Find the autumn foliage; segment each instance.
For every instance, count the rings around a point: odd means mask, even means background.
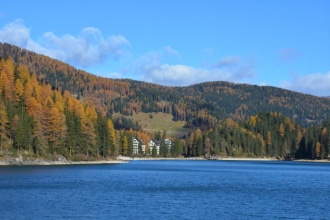
[[[131,80],[116,80],[98,77],[53,59],[4,43],[0,43],[0,156],[11,151],[37,156],[57,155],[58,154],[73,158],[106,158],[121,155],[133,156],[132,138],[135,137],[146,142],[146,155],[153,155],[149,150],[148,142],[160,135],[145,133],[138,123],[127,117],[139,112],[150,113],[160,112],[172,115],[174,120],[184,121],[186,127],[193,131],[179,139],[172,137],[176,147],[169,152],[161,151],[161,156],[184,156],[191,157],[215,154],[226,156],[244,156],[318,159],[328,157],[330,146],[330,126],[328,118],[330,118],[330,99],[312,96],[272,87],[229,83],[231,82],[209,82],[183,87],[169,87]],[[118,117],[111,118],[115,113]]]
[[[19,153],[23,151],[36,156],[44,156],[50,154],[60,154],[71,157],[75,155],[84,155],[88,157],[111,157],[119,154],[118,143],[118,137],[119,131],[115,130],[112,120],[106,117],[87,101],[79,100],[73,95],[67,91],[62,92],[52,87],[49,83],[40,81],[35,74],[31,74],[26,66],[16,65],[11,58],[6,59],[0,59],[0,149],[3,152],[7,150],[14,149]]]

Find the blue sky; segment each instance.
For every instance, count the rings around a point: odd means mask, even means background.
[[[181,0],[152,1],[148,0],[103,0],[85,1],[71,0],[67,1],[57,0],[40,1],[36,0],[24,1],[10,0],[0,6],[0,42],[7,42],[63,61],[96,75],[112,78],[126,78],[157,83],[164,85],[184,86],[207,81],[216,81],[220,80],[258,85],[269,85],[320,96],[330,96],[330,1],[324,0],[198,0],[191,1]]]

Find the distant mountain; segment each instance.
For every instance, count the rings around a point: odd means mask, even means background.
[[[330,117],[330,98],[318,97],[274,87],[232,83],[219,81],[215,82],[207,82],[184,87],[171,87],[127,79],[117,80],[98,77],[62,62],[3,42],[0,46],[0,57],[11,57],[16,64],[28,66],[29,70],[37,75],[38,79],[49,84],[55,89],[61,91],[68,90],[77,97],[93,105],[98,112],[110,116],[116,113],[126,116],[131,115],[135,112],[163,112],[173,115],[174,120],[181,120],[186,121],[186,127],[198,127],[205,130],[210,128],[221,120],[228,118],[232,118],[236,120],[242,120],[261,112],[278,112],[287,117],[293,119],[302,126],[306,127],[313,124],[320,124]]]

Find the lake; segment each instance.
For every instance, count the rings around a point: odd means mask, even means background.
[[[126,164],[88,165],[48,166],[28,166],[0,167],[0,219],[172,219],[330,219],[330,207],[329,203],[330,189],[330,163],[267,161],[223,161],[165,160],[163,161],[132,161]]]

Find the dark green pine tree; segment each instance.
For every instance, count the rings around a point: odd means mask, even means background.
[[[173,144],[171,148],[171,155],[174,157],[178,157],[182,155],[183,153],[183,147],[181,143],[178,139],[175,139]]]
[[[105,157],[109,156],[110,152],[110,145],[109,130],[107,124],[107,118],[105,118],[100,115],[98,115],[96,129],[97,140],[98,154],[99,155],[105,158]]]
[[[78,115],[77,115],[73,112],[65,111],[67,127],[67,131],[66,144],[68,151],[69,155],[75,154],[79,154],[81,153],[82,141],[83,141],[81,129],[81,121]]]
[[[307,132],[308,138],[306,153],[306,158],[309,159],[314,159],[315,157],[314,153],[315,151],[316,139],[315,134],[315,130],[314,126],[310,128],[309,128]]]
[[[194,144],[196,155],[194,155],[198,157],[203,156],[203,143],[201,135],[200,137],[195,138],[194,143]]]
[[[13,140],[13,146],[18,152],[21,150],[26,150],[30,152],[32,152],[32,143],[33,137],[32,130],[33,118],[27,115],[26,111],[22,110],[21,116],[15,115],[13,120],[14,120],[13,124],[11,125],[15,126],[11,129],[14,131]]]
[[[328,133],[326,138],[325,141],[324,146],[325,144],[325,153],[324,157],[327,158],[329,158],[330,154],[330,125],[328,128]]]
[[[166,135],[166,130],[164,129],[162,134],[161,135],[160,139],[157,140],[160,140],[160,156],[164,156],[162,157],[168,156],[168,146],[165,145],[165,141],[167,134]]]
[[[126,135],[128,140],[128,156],[132,156],[133,154],[133,137],[131,133],[127,133]]]
[[[221,140],[219,133],[220,133],[219,129],[220,128],[216,127],[211,138],[211,142],[213,143],[213,149],[211,149],[211,154],[213,153],[218,155],[219,154],[221,153],[219,152],[225,152],[225,146],[220,146]]]

